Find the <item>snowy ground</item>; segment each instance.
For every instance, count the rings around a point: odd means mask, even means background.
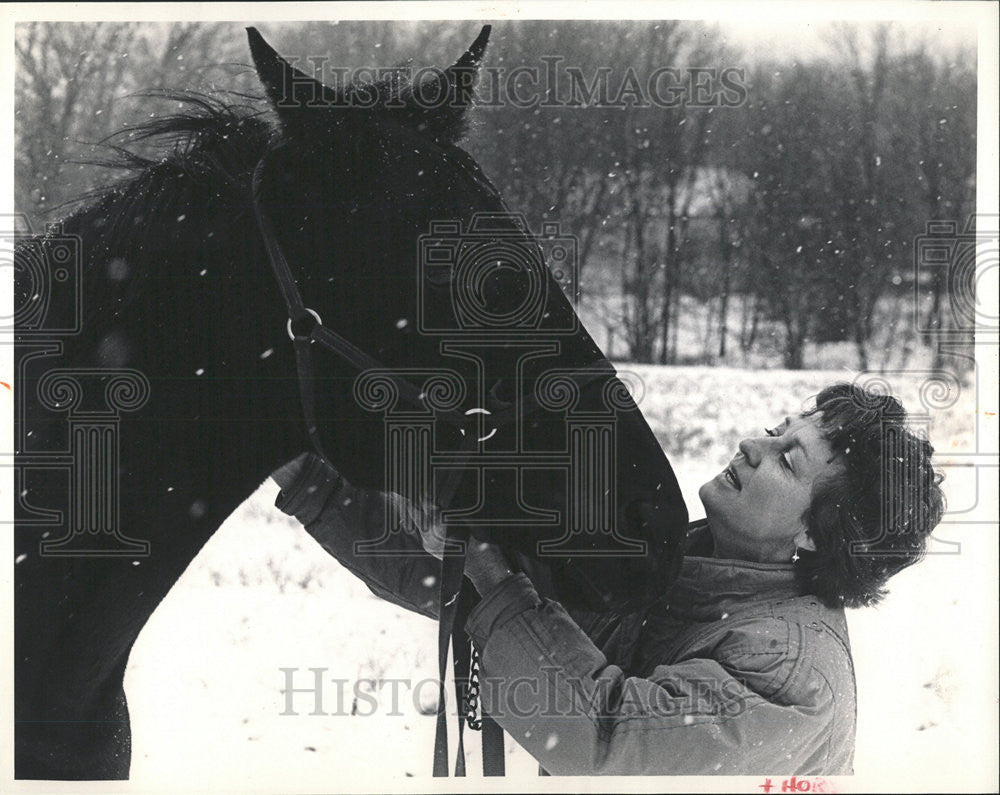
[[[133,649],[126,678],[134,735],[132,791],[169,790],[241,792],[424,789],[441,784],[406,780],[430,775],[435,687],[425,681],[435,678],[435,626],[381,601],[324,553],[299,526],[272,507],[277,488],[269,481],[224,524],[154,615]],[[897,577],[889,599],[879,608],[849,614],[859,693],[859,720],[855,779],[838,782],[840,790],[984,790],[996,788],[997,527],[987,522],[943,525],[928,560]],[[633,367],[647,386],[642,407],[675,465],[693,516],[699,515],[696,487],[728,461],[739,439],[801,407],[801,400],[844,373]],[[970,390],[963,388],[954,407],[934,413],[930,432],[944,463],[961,463],[977,443],[971,420],[977,410]],[[997,517],[995,470],[977,484],[973,468],[949,468],[946,486],[954,519],[977,502],[975,517]],[[323,715],[312,715],[313,695],[295,694],[292,715],[284,715],[286,668],[294,669],[294,687],[311,687],[314,668],[324,669]],[[520,786],[556,788],[552,780],[537,780],[535,762],[508,739],[508,775],[522,777]],[[353,688],[360,679],[400,680],[396,710],[389,687],[354,698]],[[893,386],[915,408],[918,382],[904,378]],[[470,775],[479,775],[478,738],[472,738],[468,755]],[[745,780],[742,790],[759,791],[756,781]],[[340,697],[334,680],[346,681]],[[673,785],[660,779],[658,790]]]

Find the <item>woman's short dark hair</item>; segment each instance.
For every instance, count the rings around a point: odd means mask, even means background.
[[[819,392],[814,408],[805,415],[818,414],[821,429],[845,468],[816,485],[804,521],[816,552],[800,550],[795,572],[802,586],[831,606],[857,607],[875,604],[884,597],[887,579],[920,559],[925,552],[928,537],[943,516],[944,500],[940,485],[942,478],[932,467],[933,448],[928,441],[917,436],[907,426],[907,413],[898,399],[846,383],[836,383]]]

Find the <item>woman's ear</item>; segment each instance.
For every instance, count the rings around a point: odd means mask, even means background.
[[[816,546],[806,529],[802,529],[793,539],[798,549],[814,552],[816,551]]]

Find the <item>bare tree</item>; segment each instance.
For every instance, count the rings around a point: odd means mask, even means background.
[[[82,152],[81,137],[100,138],[109,131],[110,114],[102,119],[122,83],[128,64],[124,56],[135,36],[135,25],[128,23],[100,24],[78,24],[31,22],[18,27],[15,38],[17,66],[16,97],[16,179],[18,208],[32,215],[42,216],[82,187],[79,180],[65,173],[71,160]]]
[[[16,201],[18,208],[38,222],[63,209],[66,203],[114,177],[94,164],[102,159],[102,149],[94,145],[127,123],[170,109],[169,100],[146,98],[130,103],[126,101],[133,93],[149,89],[188,90],[211,90],[213,86],[207,71],[239,50],[223,25],[199,23],[69,23],[35,22],[19,25],[16,31]]]
[[[716,228],[719,263],[716,278],[718,289],[718,342],[717,355],[720,361],[724,361],[727,354],[727,345],[729,334],[728,322],[732,295],[737,283],[740,249],[742,245],[743,229],[747,219],[745,212],[749,195],[749,185],[735,170],[717,167],[712,170],[708,183],[709,199]],[[752,336],[752,331],[748,329],[748,337]]]
[[[925,44],[921,44],[901,60],[896,91],[898,116],[906,120],[904,125],[917,168],[915,191],[920,205],[914,216],[930,221],[951,220],[961,225],[974,212],[976,175],[976,104],[977,82],[974,60],[968,53],[932,54]],[[928,276],[929,306],[920,325],[928,331],[923,342],[935,344],[935,332],[947,330],[953,322],[947,309],[950,287],[947,272],[935,267]],[[943,352],[936,348],[935,367],[944,366]],[[919,234],[924,230],[918,227],[913,234]]]

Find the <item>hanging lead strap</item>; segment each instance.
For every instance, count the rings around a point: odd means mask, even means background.
[[[467,698],[471,661],[471,642],[464,629],[466,623],[476,598],[476,592],[470,581],[463,578],[462,590],[459,597],[459,603],[452,630],[452,648],[455,694],[458,707],[457,745],[455,767],[455,777],[466,776],[464,744],[464,734]]]
[[[505,775],[504,740],[502,728],[481,709],[482,685],[480,679],[480,664],[478,651],[464,632],[457,628],[453,636],[453,648],[457,648],[459,641],[458,634],[462,635],[464,653],[461,665],[456,659],[456,683],[461,669],[466,680],[464,697],[460,697],[462,706],[462,717],[470,730],[481,731],[483,776],[488,777],[501,777]],[[459,759],[462,763],[461,775],[464,775],[464,757],[460,755]],[[459,741],[461,754],[461,731],[462,721],[460,720]],[[458,766],[456,762],[456,775],[460,775]],[[466,618],[470,611],[466,608]]]
[[[447,670],[449,643],[455,621],[464,573],[465,554],[444,554],[441,564],[441,578],[439,596],[440,603],[438,632],[439,692],[433,766],[433,776],[438,777],[447,777],[449,773],[445,679]],[[460,529],[448,532],[448,540],[463,541],[466,534]]]
[[[447,667],[449,646],[456,623],[455,619],[458,613],[464,576],[465,556],[463,545],[463,551],[444,555],[441,567],[441,579],[439,595],[438,657],[439,663],[439,693],[433,765],[433,775],[437,777],[448,777],[448,765],[447,716],[445,681]],[[463,528],[455,528],[448,531],[448,542],[459,542],[464,544],[467,539],[467,531]]]
[[[468,680],[463,709],[464,719],[470,730],[481,732],[483,776],[488,777],[501,777],[505,775],[504,743],[503,730],[489,715],[482,711],[481,702],[480,660],[478,650],[469,640],[467,647],[468,663]]]
[[[296,361],[300,384],[300,397],[307,434],[314,449],[321,458],[329,464],[333,465],[323,447],[318,431],[315,409],[315,388],[312,357],[310,347],[312,343],[310,338],[297,336],[292,339],[296,357]]]
[[[483,774],[487,777],[505,777],[504,736],[502,728],[487,714],[483,713],[481,718],[482,728],[482,752]]]
[[[469,593],[462,593],[462,603],[453,633],[452,645],[455,662],[456,693],[461,709],[459,724],[458,751],[456,762],[456,776],[465,775],[463,740],[463,726],[467,726],[471,731],[481,731],[483,775],[487,777],[505,776],[504,741],[503,732],[497,723],[481,709],[482,689],[478,651],[462,628],[468,618],[475,596],[471,583],[467,583]]]
[[[437,777],[448,777],[447,726],[445,680],[447,668],[449,643],[455,627],[463,588],[468,528],[445,524],[446,539],[444,552],[441,563],[441,578],[439,594],[438,658],[439,666],[439,695],[433,765],[433,775]],[[455,468],[446,470],[445,480],[438,496],[438,503],[444,510],[448,507],[458,488],[465,470]],[[476,433],[468,432],[463,435],[461,451],[469,455],[479,443]]]

